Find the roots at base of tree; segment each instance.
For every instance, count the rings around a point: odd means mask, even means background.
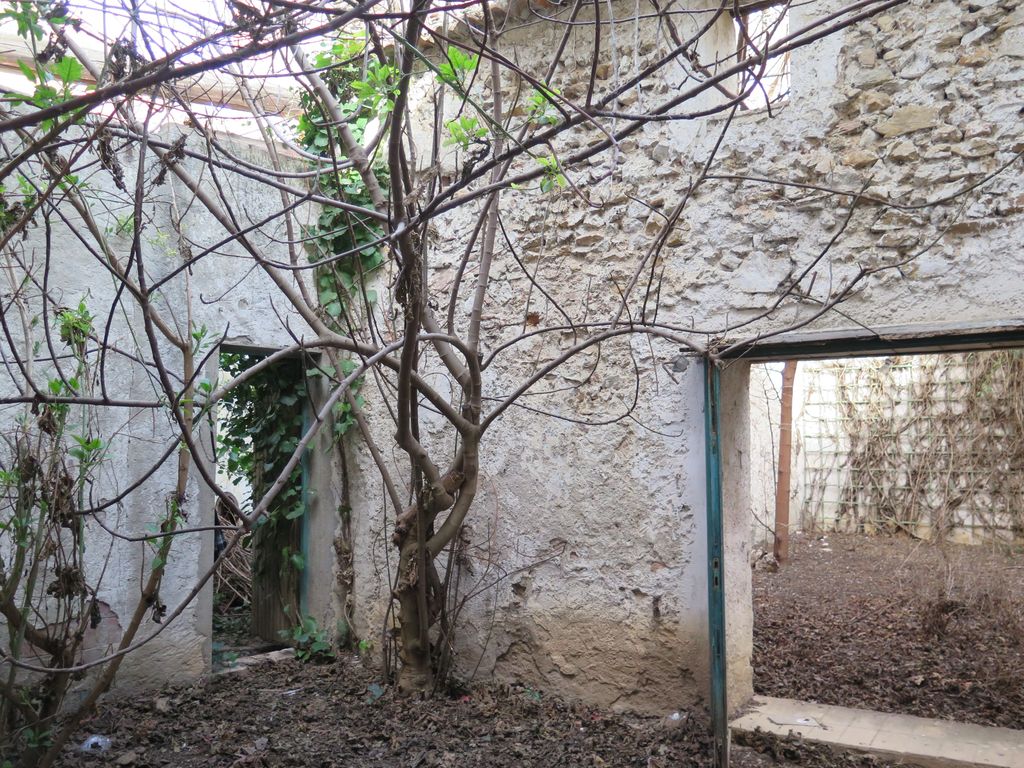
[[[433,677],[428,658],[424,664],[411,664],[404,661],[398,675],[398,692],[404,695],[429,694],[433,687]]]

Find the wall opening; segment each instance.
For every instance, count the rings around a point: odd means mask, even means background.
[[[772,558],[780,448],[783,363],[750,366],[750,485],[754,620],[754,686],[756,694],[1024,730],[1024,695],[1018,683],[1024,673],[1024,350],[1000,349],[980,352],[882,356],[799,362],[793,393],[789,548],[781,565]]]
[[[737,56],[739,60],[758,59],[759,63],[744,71],[738,81],[740,93],[750,92],[742,102],[742,107],[746,109],[769,108],[783,103],[789,100],[791,76],[791,59],[790,52],[770,59],[765,55],[766,51],[789,33],[789,2],[754,5],[733,14]]]
[[[238,656],[284,646],[303,615],[303,580],[306,559],[305,524],[307,508],[306,480],[307,468],[304,460],[291,472],[284,487],[252,533],[245,536],[224,561],[216,574],[213,622],[213,667],[229,665]],[[222,486],[231,490],[244,513],[249,513],[277,478],[298,446],[308,417],[308,398],[305,366],[300,358],[287,358],[263,370],[232,391],[218,406],[216,417],[217,473]],[[264,353],[242,350],[223,352],[220,357],[220,375],[224,380],[238,375],[265,357]],[[218,530],[215,535],[215,553],[221,554],[233,527],[238,523],[222,503],[216,508]]]

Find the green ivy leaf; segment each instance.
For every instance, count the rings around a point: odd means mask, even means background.
[[[22,61],[18,61],[17,64],[22,73],[30,82],[35,83],[37,80],[37,74],[35,70]]]
[[[80,80],[84,71],[84,67],[76,58],[69,56],[63,56],[52,68],[53,74],[67,86]]]

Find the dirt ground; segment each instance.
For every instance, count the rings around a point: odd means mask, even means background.
[[[292,660],[216,676],[205,682],[111,703],[87,723],[63,756],[60,765],[72,768],[98,768],[103,765],[190,768],[211,766],[273,768],[280,766],[371,768],[560,768],[615,766],[654,768],[703,768],[708,765],[708,731],[703,714],[684,712],[678,722],[670,725],[664,719],[617,714],[567,702],[525,687],[493,685],[475,688],[466,694],[427,701],[400,700],[357,660],[349,656],[329,664],[305,664]],[[856,755],[836,755],[827,750],[759,735],[748,738],[749,747],[735,747],[732,768],[763,768],[800,765],[810,768],[891,768],[891,764]],[[84,755],[77,747],[92,733],[111,738],[109,752]]]
[[[401,699],[360,658],[349,653],[327,665],[289,661],[211,677],[203,682],[110,702],[86,724],[60,761],[70,768],[96,768],[107,765],[159,768],[317,766],[355,768],[564,768],[614,766],[705,768],[710,765],[707,719],[703,712],[682,711],[678,721],[607,712],[524,687],[492,684],[428,701]],[[831,536],[794,539],[792,562],[777,573],[755,570],[755,682],[758,692],[837,704],[1022,728],[1024,722],[1024,555],[961,547],[936,548],[902,539]],[[732,768],[893,768],[893,763],[754,733],[733,748]],[[77,746],[93,733],[111,737],[111,749],[101,754],[82,753]],[[244,640],[248,631],[241,620],[223,622],[225,645]]]
[[[754,680],[758,693],[831,704],[1024,729],[1024,553],[985,547],[945,546],[941,548],[904,538],[829,535],[825,537],[797,537],[792,541],[791,562],[777,572],[755,570]]]

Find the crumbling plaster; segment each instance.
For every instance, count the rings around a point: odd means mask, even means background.
[[[792,96],[786,105],[736,115],[706,184],[693,197],[663,252],[659,321],[718,334],[742,320],[750,324],[727,335],[736,339],[813,321],[814,328],[911,324],[929,326],[1020,317],[1024,259],[1019,252],[1024,195],[1019,162],[991,181],[982,180],[1024,149],[1019,113],[1024,103],[1020,37],[1024,15],[1012,2],[912,2],[794,52]],[[483,443],[484,489],[470,519],[470,540],[489,554],[476,565],[479,583],[497,582],[466,605],[460,652],[463,671],[521,680],[608,705],[663,711],[698,696],[707,683],[702,386],[699,364],[670,375],[664,367],[678,352],[667,344],[637,340],[605,345],[603,362],[584,383],[582,361],[545,379],[544,390],[579,384],[579,390],[540,397],[529,404],[566,417],[597,421],[618,413],[632,386],[630,354],[640,365],[640,401],[631,421],[589,427],[514,409],[492,428]],[[589,198],[588,206],[572,191],[507,190],[501,200],[505,230],[522,259],[569,310],[600,318],[612,315],[617,299],[609,280],[623,286],[659,228],[660,214],[680,200],[727,120],[719,117],[649,124],[620,143],[614,170],[609,153],[564,170],[573,185]],[[732,364],[723,381],[730,686],[732,707],[749,697],[751,630],[749,569],[750,453],[746,365]],[[353,479],[358,550],[374,554],[356,571],[360,630],[379,630],[387,587],[379,581],[387,538],[381,527],[382,503],[369,460],[356,455]],[[484,347],[492,349],[523,325],[527,310],[539,312],[542,323],[557,322],[554,308],[535,296],[527,308],[528,283],[501,244],[485,311]],[[649,19],[602,43],[598,87],[601,92],[666,48]],[[451,283],[475,209],[455,211],[437,223],[430,278],[437,287]],[[565,338],[524,343],[517,354],[496,362],[485,378],[486,392],[503,392],[568,342]],[[553,49],[563,28],[534,22],[501,37],[499,47],[529,69]],[[552,82],[567,97],[578,98],[591,66],[590,30],[572,37],[568,65]],[[837,311],[814,317],[861,269],[900,263],[859,283]],[[835,236],[836,242],[782,306],[772,311],[781,287],[807,268]],[[553,145],[562,158],[602,136],[585,127]],[[831,2],[793,6],[791,30],[839,6]],[[439,163],[441,177],[457,179],[464,158],[450,148]],[[730,46],[728,22],[706,41],[704,55]],[[620,106],[640,108],[647,95],[629,92]],[[789,187],[725,177],[740,175],[787,181]],[[635,3],[613,3],[620,17],[635,12]],[[931,206],[977,181],[972,193]],[[428,96],[435,84],[424,76],[417,95]],[[675,69],[659,95],[679,85]],[[505,82],[505,103],[512,103],[514,83]],[[425,148],[428,125],[414,125]]]

